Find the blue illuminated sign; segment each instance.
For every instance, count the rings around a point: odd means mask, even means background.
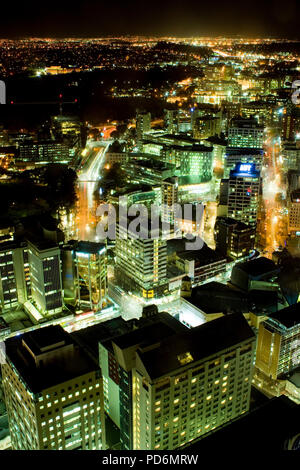
[[[256,170],[256,167],[254,163],[238,163],[235,168],[235,169],[230,172],[230,176],[235,177],[259,177],[259,172],[260,171]]]
[[[244,173],[251,173],[253,168],[253,165],[251,164],[240,164],[239,168],[239,172]]]

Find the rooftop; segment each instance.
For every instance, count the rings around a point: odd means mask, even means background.
[[[271,315],[270,318],[276,321],[282,325],[287,328],[290,328],[300,323],[300,302],[297,303],[276,312]]]
[[[277,271],[278,269],[273,261],[267,258],[263,257],[260,257],[249,261],[237,263],[234,267],[234,269],[238,269],[243,271],[247,273],[249,275],[254,277],[264,275],[262,274],[267,274],[271,272]]]
[[[227,147],[226,150],[226,155],[239,155],[243,156],[248,155],[263,155],[263,149],[247,148],[241,148],[231,147]]]
[[[12,362],[22,378],[32,393],[38,393],[44,390],[86,374],[91,372],[97,370],[97,366],[88,356],[59,325],[41,328],[9,339],[5,341],[7,358]],[[56,354],[55,358],[37,367],[34,358],[30,353],[24,343],[35,353],[40,354],[62,347],[62,342],[65,345],[74,345],[73,350],[69,351],[69,355],[61,354]]]
[[[113,340],[116,345],[121,349],[126,349],[132,346],[139,345],[144,347],[161,341],[168,337],[173,336],[177,333],[180,333],[188,329],[181,323],[170,315],[164,312],[163,312],[154,317],[157,320],[148,325],[134,330],[128,333],[118,337]]]
[[[187,367],[179,359],[184,356],[189,357],[191,363],[200,361],[217,353],[223,351],[243,342],[249,340],[254,340],[255,336],[252,330],[242,315],[238,314],[231,315],[222,317],[194,328],[189,329],[185,332],[174,337],[169,337],[162,341],[158,347],[145,352],[139,351],[137,353],[141,360],[151,379],[155,379],[169,374],[183,367]]]

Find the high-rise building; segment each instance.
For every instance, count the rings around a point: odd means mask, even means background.
[[[104,393],[104,404],[106,412],[120,430],[120,437],[121,447],[128,450],[133,448],[133,434],[135,425],[133,419],[133,396],[132,389],[133,385],[132,378],[135,365],[134,352],[146,342],[150,344],[170,336],[174,338],[176,334],[188,330],[185,326],[169,314],[164,312],[152,314],[151,318],[140,318],[130,330],[128,321],[122,323],[120,318],[106,322],[102,325],[110,330],[107,338],[101,338],[99,342],[99,361],[103,377]],[[129,358],[128,351],[131,350],[133,354]],[[115,326],[114,331],[111,331],[110,325]]]
[[[291,170],[297,170],[300,166],[300,140],[296,140],[295,142],[285,142],[283,146],[282,153],[284,161],[284,168],[286,171]]]
[[[121,219],[117,222],[115,254],[116,252],[116,262],[115,271],[117,283],[128,291],[135,292],[142,297],[147,298],[151,298],[159,296],[167,292],[168,288],[167,273],[167,245],[166,240],[162,238],[160,228],[152,231],[147,227],[141,227],[141,236],[137,237],[130,229],[131,217],[127,220]],[[127,221],[129,224],[127,233]]]
[[[175,178],[168,178],[162,182],[161,187],[161,197],[162,213],[161,217],[162,221],[167,223],[174,224],[174,204],[178,204],[178,178],[174,177]]]
[[[228,185],[228,216],[239,221],[243,222],[247,225],[255,227],[257,222],[257,217],[259,205],[261,186],[260,172],[255,169],[255,164],[238,163],[233,171],[231,169]]]
[[[248,411],[250,402],[250,395],[255,346],[255,335],[241,314],[231,314],[174,335],[159,339],[148,334],[147,339],[134,347],[128,336],[114,342],[114,350],[117,361],[127,370],[132,370],[132,387],[129,391],[132,395],[132,413],[133,449],[138,450],[142,449],[169,450],[176,449],[200,437]]]
[[[231,122],[228,131],[228,147],[237,147],[248,148],[263,149],[263,138],[264,130],[263,126],[259,125],[255,119],[239,118],[234,118]]]
[[[297,303],[270,315],[268,320],[260,323],[257,343],[256,362],[256,367],[262,371],[266,375],[274,379],[299,367],[300,361],[300,303]]]
[[[287,109],[285,115],[284,113],[282,132],[282,139],[285,141],[289,141],[293,142],[294,141],[296,136],[300,131],[300,112],[299,107],[298,107],[294,105],[289,105],[291,106],[287,106]]]
[[[295,190],[291,193],[290,198],[288,202],[288,232],[291,237],[300,236],[300,189],[296,190]]]
[[[87,308],[94,311],[99,311],[107,304],[107,249],[104,243],[85,242],[81,241],[76,244],[73,249],[73,259],[75,274],[74,273],[77,304],[81,308]]]
[[[142,140],[144,136],[144,134],[148,133],[151,129],[151,113],[147,112],[139,112],[137,113],[136,122],[136,127],[137,145],[140,150],[142,147]]]
[[[0,244],[0,272],[1,276],[0,281],[0,299],[2,310],[10,309],[20,304],[24,304],[30,295],[30,282],[28,270],[29,270],[27,256],[27,248],[26,244],[18,244],[12,241],[11,241]]]
[[[53,163],[69,163],[72,159],[69,150],[69,146],[66,142],[58,140],[49,140],[45,141],[24,142],[19,144],[19,154],[16,161],[25,162],[34,162],[38,164]]]
[[[71,338],[60,326],[48,326],[17,337],[11,338],[6,341],[6,362],[2,366],[3,384],[7,409],[13,450],[83,450],[102,449],[105,445],[105,436],[102,379],[99,368],[90,358]]]
[[[41,315],[48,315],[59,313],[63,310],[63,298],[62,289],[61,268],[60,249],[56,244],[46,241],[32,242],[28,241],[28,260],[30,272],[32,299],[34,306]]]
[[[179,111],[175,109],[165,109],[164,112],[164,126],[166,129],[168,133],[173,134],[178,132]]]
[[[194,145],[192,146],[187,146],[179,148],[180,168],[179,173],[180,177],[192,176],[196,176],[199,178],[199,182],[205,182],[210,181],[212,177],[213,157],[213,147],[210,147],[202,145]]]
[[[217,217],[215,225],[215,235],[216,249],[221,253],[229,258],[238,259],[246,256],[254,249],[255,239],[255,228],[249,226],[241,222],[228,217]]]

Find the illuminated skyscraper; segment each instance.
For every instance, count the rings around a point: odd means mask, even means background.
[[[156,313],[149,318],[141,318],[129,327],[132,322],[122,322],[120,318],[103,323],[103,327],[109,329],[109,338],[102,338],[99,344],[99,361],[103,378],[105,411],[120,429],[120,437],[121,447],[128,450],[133,448],[133,434],[135,425],[133,419],[133,400],[132,385],[133,369],[135,365],[134,352],[144,344],[146,343],[150,344],[164,339],[170,336],[176,338],[176,334],[187,330],[187,328],[169,314],[164,312]],[[133,353],[128,355],[129,350]]]
[[[60,313],[63,308],[63,302],[60,257],[60,250],[58,246],[49,242],[42,241],[40,242],[28,242],[28,261],[30,270],[30,274],[32,297],[32,301],[40,315],[44,315]]]
[[[210,147],[202,145],[195,145],[191,146],[183,146],[178,149],[178,155],[180,159],[180,169],[179,173],[181,177],[191,176],[199,178],[199,182],[203,182],[210,181],[212,177],[213,155],[213,147]]]
[[[94,363],[60,326],[49,326],[10,339],[6,341],[6,363],[2,365],[2,373],[12,446],[13,450],[51,450],[102,449],[105,445],[104,416],[102,382],[100,371]]]
[[[235,147],[246,148],[263,149],[263,126],[259,125],[255,119],[238,118],[234,118],[231,122],[229,127],[228,134],[228,147]]]
[[[173,134],[178,132],[179,111],[175,109],[165,109],[164,112],[164,126],[166,129],[168,133]]]
[[[255,345],[255,336],[242,315],[232,314],[158,341],[148,342],[136,349],[132,369],[133,435],[133,448],[137,450],[141,449],[170,450],[175,449],[190,442],[248,411],[250,402],[250,395]],[[129,355],[124,350],[122,358],[119,345],[116,341],[116,354],[120,361],[129,360]]]
[[[163,181],[161,187],[161,193],[162,215],[161,217],[163,222],[168,222],[166,223],[174,224],[174,204],[178,204],[178,178],[169,178]]]
[[[142,147],[142,141],[144,134],[148,133],[151,129],[151,114],[146,112],[138,112],[136,119],[136,127],[137,145],[140,150]]]
[[[289,214],[288,225],[288,231],[289,235],[294,236],[292,237],[299,236],[300,236],[300,189],[299,189],[292,192],[290,198],[288,202],[288,210]]]
[[[84,242],[80,241],[74,248],[73,255],[75,274],[75,279],[77,304],[81,308],[87,308],[95,311],[99,311],[106,305],[107,299],[107,254],[106,245],[102,243]]]
[[[118,284],[123,287],[128,291],[132,291],[145,298],[152,298],[162,295],[168,291],[167,271],[167,242],[162,237],[159,229],[152,232],[147,228],[141,226],[142,235],[138,237],[130,231],[130,223],[131,219],[129,217],[128,235],[126,229],[127,225],[127,221],[118,221],[117,225],[116,248],[116,262],[115,271]]]
[[[230,171],[230,177],[228,183],[228,197],[227,201],[228,207],[228,216],[239,221],[243,222],[247,225],[255,227],[257,222],[257,216],[259,204],[261,185],[260,173],[256,169],[254,164],[248,164],[240,163],[236,165],[235,169]]]
[[[1,276],[0,283],[0,299],[2,310],[10,309],[20,304],[24,304],[30,295],[30,287],[29,270],[27,256],[27,248],[26,244],[20,245],[12,241],[11,241],[0,244],[0,272]]]
[[[288,373],[299,366],[300,362],[300,303],[297,303],[272,314],[267,321],[260,323],[259,329],[256,358],[256,367],[266,374],[269,377],[276,379],[282,374]]]

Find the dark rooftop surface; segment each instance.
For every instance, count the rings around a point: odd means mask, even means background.
[[[184,146],[178,145],[172,145],[172,149],[187,152],[211,152],[213,151],[213,147],[211,147],[199,144],[195,144],[191,145],[188,145]]]
[[[28,346],[35,355],[41,354],[47,350],[55,349],[55,346],[59,343],[68,344],[72,344],[72,340],[59,325],[52,326],[38,329],[23,335],[23,340]]]
[[[235,226],[233,227],[237,230],[250,230],[250,229],[254,230],[254,229],[243,222],[237,220],[230,217],[222,216],[218,216],[216,219],[216,223],[221,223],[228,226]]]
[[[151,379],[156,379],[183,367],[177,356],[189,353],[192,358],[192,362],[197,362],[218,352],[232,347],[244,341],[254,339],[255,335],[243,316],[238,314],[225,316],[191,329],[183,333],[176,336],[176,338],[170,337],[161,342],[160,346],[147,352],[137,351]]]
[[[262,149],[246,148],[227,147],[226,150],[226,155],[242,155],[240,156],[249,155],[256,155],[258,154],[263,155],[263,151]]]
[[[189,301],[198,308],[202,310],[206,313],[214,313],[221,312],[225,313],[235,311],[243,312],[247,311],[248,304],[244,294],[223,284],[213,281],[200,286],[198,286],[192,289],[192,295]]]
[[[300,302],[280,310],[274,313],[269,317],[277,321],[287,328],[290,328],[300,323]]]
[[[175,331],[182,331],[187,328],[166,312],[161,312],[149,318],[143,318],[126,321],[121,317],[115,318],[72,333],[71,336],[84,348],[89,352],[95,360],[98,360],[99,352],[99,342],[112,351],[113,349],[111,344],[112,340],[121,347],[127,344],[136,344],[151,337],[151,328],[153,327],[154,335],[158,325],[162,325],[166,335],[171,328]]]
[[[44,251],[55,248],[58,248],[58,245],[55,243],[51,241],[42,239],[34,238],[32,235],[28,240],[33,246],[33,247],[39,251]]]
[[[212,136],[208,138],[205,140],[213,144],[217,145],[226,146],[227,144],[227,140],[222,138],[218,136]]]
[[[5,320],[1,317],[0,318],[0,332],[2,329],[6,329],[10,327],[9,326]]]
[[[131,164],[141,167],[145,167],[150,169],[162,171],[167,170],[171,170],[175,168],[175,165],[155,159],[153,155],[149,153],[149,159],[133,159],[128,162]],[[148,156],[146,155],[148,154],[140,154],[144,157]]]
[[[114,343],[121,349],[125,349],[129,347],[134,346],[139,344],[144,346],[152,344],[162,340],[168,337],[173,336],[177,333],[181,333],[188,329],[184,325],[174,318],[169,315],[170,314],[165,314],[165,317],[161,319],[158,317],[156,322],[150,325],[140,328],[134,330],[124,335],[118,337],[114,339]]]
[[[249,127],[252,128],[263,129],[263,126],[257,123],[256,119],[252,118],[234,117],[231,121],[230,127],[240,127],[245,128]]]
[[[115,337],[126,333],[132,330],[133,325],[133,321],[125,321],[122,317],[119,317],[91,326],[71,333],[71,337],[75,339],[82,347],[88,351],[90,355],[98,361],[99,357],[99,343],[106,340],[108,341]]]
[[[63,355],[57,357],[52,361],[37,368],[34,360],[32,356],[22,343],[23,340],[37,352],[42,348],[49,346],[54,342],[57,343],[65,340],[67,344],[73,343],[70,335],[63,330],[60,326],[49,326],[32,332],[8,339],[5,343],[7,356],[16,368],[26,384],[33,393],[37,393],[43,390],[83,375],[96,370],[97,366],[78,345],[75,345],[72,357]]]
[[[252,290],[246,294],[227,285],[213,281],[192,289],[192,295],[189,301],[191,303],[202,310],[207,314],[221,312],[225,314],[237,312],[242,313],[246,313],[250,311],[260,313],[265,312],[270,313],[277,310],[277,292],[271,291]]]
[[[269,273],[273,271],[277,271],[279,269],[278,268],[273,261],[267,258],[263,257],[260,257],[253,260],[239,263],[235,265],[234,269],[235,268],[239,269],[247,273],[251,276],[255,276],[254,277]]]
[[[178,254],[181,258],[188,260],[193,260],[197,261],[197,265],[204,265],[223,260],[226,260],[226,256],[224,256],[215,250],[212,249],[205,244],[204,244],[202,248],[198,250],[187,250]]]

